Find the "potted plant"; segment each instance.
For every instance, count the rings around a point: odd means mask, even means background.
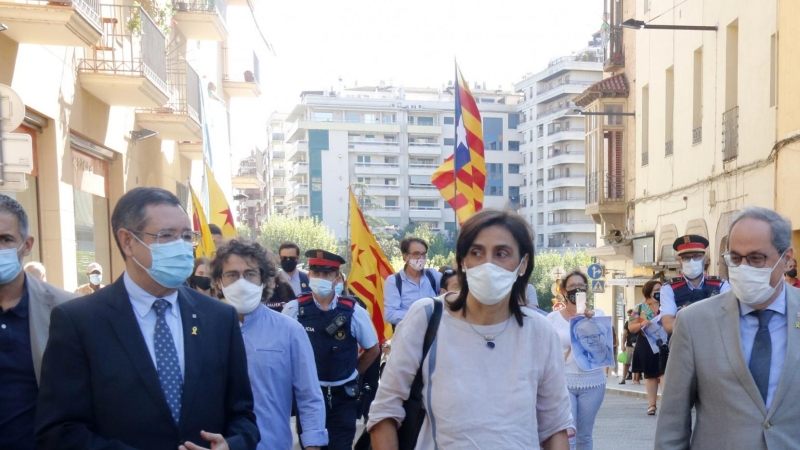
[[[126,29],[130,32],[135,36],[139,36],[142,32],[142,28],[141,7],[138,2],[134,2],[131,16],[128,20],[126,24]]]

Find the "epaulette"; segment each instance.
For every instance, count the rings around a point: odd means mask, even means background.
[[[724,280],[716,276],[706,276],[705,281],[708,281],[720,284],[725,281]]]
[[[356,300],[354,298],[345,296],[340,296],[338,299],[338,305],[341,305],[346,307],[351,310],[354,310],[356,304]]]
[[[667,281],[666,284],[672,285],[676,285],[681,283],[682,282],[686,283],[685,282],[685,278],[681,277],[674,277],[676,278],[672,278]]]

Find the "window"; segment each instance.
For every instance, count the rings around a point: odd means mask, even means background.
[[[356,123],[360,122],[360,115],[357,113],[345,113],[345,122],[350,123]]]
[[[701,46],[699,49],[694,52],[693,97],[693,144],[699,143],[702,139],[702,106],[703,78],[703,51]]]
[[[363,184],[367,184],[367,185],[371,184],[371,178],[359,177],[358,176],[357,181],[358,183]]]
[[[738,19],[726,27],[726,62],[725,91],[726,95],[725,100],[725,110],[727,111],[732,109],[738,105],[738,74],[739,70],[738,65]]]
[[[503,150],[503,118],[498,118],[487,117],[483,119],[483,130],[484,146],[485,150],[492,150],[499,151]]]
[[[674,69],[672,65],[666,72],[666,91],[665,114],[665,156],[673,155],[673,134],[674,112],[674,102],[675,98],[674,89]]]
[[[495,103],[495,99],[491,98],[480,98],[479,101],[481,103]]]
[[[509,141],[508,143],[509,151],[519,151],[520,149],[520,142],[518,141]]]
[[[414,116],[408,116],[408,123],[410,124],[414,124]]]
[[[432,126],[434,125],[434,121],[433,117],[418,117],[417,120],[417,124],[423,126]]]
[[[419,200],[421,201],[417,201],[417,206],[421,208],[434,208],[435,206],[435,201],[425,201]]]
[[[445,222],[445,231],[451,232],[455,232],[456,228],[455,226],[455,222]]]
[[[776,36],[774,33],[771,37],[770,58],[770,107],[776,106],[777,96],[777,47]]]
[[[364,123],[380,123],[376,114],[364,114]]]
[[[445,201],[444,204],[444,208],[447,209],[452,209],[452,207],[449,202]]]
[[[642,145],[641,143],[642,150],[642,166],[647,166],[649,163],[649,154],[648,150],[649,146],[649,85],[647,85],[642,88]]]
[[[520,198],[519,193],[519,187],[515,186],[509,186],[508,191],[508,196],[509,202],[511,207],[514,208],[518,207]]]
[[[283,141],[284,139],[284,133],[279,133],[275,132],[277,133],[272,133],[272,140],[277,141]]]
[[[382,120],[384,124],[391,124],[396,123],[396,118],[395,114],[387,114],[383,115]]]
[[[365,140],[368,141],[373,141],[375,140],[375,136],[373,135],[365,135]]]
[[[432,179],[428,176],[424,176],[413,175],[409,176],[409,185],[415,186],[418,185],[426,185],[426,186],[430,185],[430,179]]]
[[[396,157],[385,157],[385,163],[388,164],[397,164],[398,162],[398,158]]]
[[[503,164],[499,163],[488,163],[486,166],[487,172],[486,191],[486,195],[491,196],[503,196]]]
[[[351,141],[359,140],[361,136],[357,134],[348,134],[348,140]]]
[[[390,207],[396,207],[397,205],[397,198],[395,197],[389,198],[391,197],[387,197],[385,200],[385,206]]]
[[[385,179],[384,182],[385,185],[390,186],[396,186],[398,180],[396,179]]]
[[[508,173],[511,174],[519,174],[520,172],[520,164],[508,164]]]
[[[453,138],[444,138],[444,145],[447,146],[454,146],[455,144],[455,139]]]
[[[516,113],[512,113],[508,115],[508,128],[511,129],[517,129],[518,126],[520,122],[520,114]]]
[[[614,126],[622,126],[623,122],[624,116],[618,115],[604,115],[605,125]],[[619,114],[623,113],[623,104],[605,104],[604,107],[604,112],[606,113]]]
[[[360,163],[370,163],[371,161],[371,157],[369,156],[363,156],[359,155],[358,157],[357,155],[357,162]]]
[[[396,136],[392,135],[384,135],[384,141],[387,142],[396,142]]]
[[[445,116],[443,120],[445,125],[454,125],[454,117],[450,116]]]
[[[312,119],[313,121],[324,122],[332,122],[333,120],[333,113],[331,112],[315,112],[313,113],[312,114]]]

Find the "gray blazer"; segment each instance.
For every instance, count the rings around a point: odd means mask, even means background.
[[[37,384],[40,380],[42,359],[49,336],[50,316],[51,312],[54,307],[79,296],[79,295],[62,290],[26,274],[26,285],[29,296],[29,323],[32,355]]]
[[[670,345],[670,354],[666,372],[662,403],[659,411],[655,441],[655,450],[692,449],[782,449],[797,448],[800,438],[800,370],[800,291],[785,284],[787,306],[788,336],[786,357],[777,389],[768,412],[744,359],[740,330],[740,316],[738,302],[732,290],[692,305],[679,313]],[[696,407],[696,423],[692,431],[691,412]]]

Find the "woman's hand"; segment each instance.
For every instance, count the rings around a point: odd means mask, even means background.
[[[651,323],[650,321],[645,319],[641,324],[641,327],[644,328],[645,328],[651,325]]]
[[[593,310],[591,310],[587,309],[584,313],[585,317],[589,319],[593,318],[595,314]]]

